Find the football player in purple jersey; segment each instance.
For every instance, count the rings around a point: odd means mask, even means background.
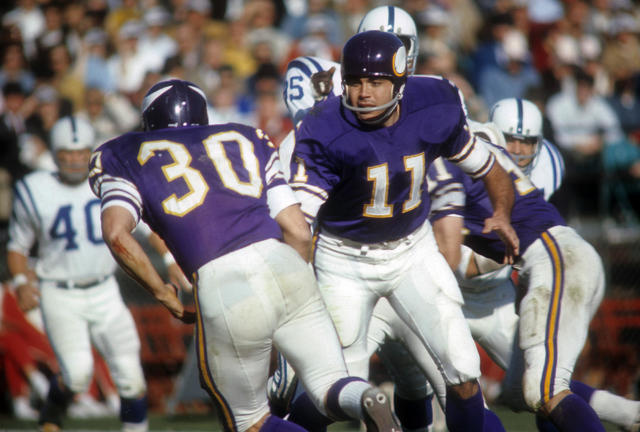
[[[382,432],[399,431],[385,394],[362,379],[348,376],[337,335],[320,296],[312,270],[307,264],[311,235],[295,197],[284,180],[275,147],[263,131],[239,124],[208,125],[205,97],[200,88],[186,81],[168,80],[155,84],[144,98],[142,112],[144,132],[128,133],[106,143],[94,152],[91,162],[90,185],[102,203],[102,228],[105,241],[119,264],[177,318],[185,322],[196,322],[195,334],[201,383],[211,395],[225,431],[300,431],[299,426],[270,415],[266,395],[266,382],[272,344],[290,360],[318,410],[335,420],[363,419],[369,431]],[[186,311],[176,295],[177,288],[162,280],[131,231],[142,218],[161,238],[193,284],[196,313]]]
[[[418,335],[441,367],[447,386],[447,424],[450,431],[484,430],[484,406],[477,380],[479,374],[479,358],[460,308],[461,296],[454,276],[437,247],[427,218],[430,206],[424,179],[429,164],[440,155],[449,158],[475,178],[482,178],[489,188],[496,211],[485,222],[484,229],[504,238],[503,251],[508,263],[518,254],[518,240],[508,221],[514,192],[509,177],[485,146],[478,146],[469,132],[457,89],[445,80],[432,77],[406,77],[406,47],[394,34],[378,31],[368,31],[354,35],[344,46],[342,61],[343,97],[331,97],[315,106],[305,117],[296,132],[296,144],[292,160],[290,183],[300,200],[308,222],[316,225],[318,236],[315,246],[314,265],[323,297],[338,331],[350,373],[367,378],[369,356],[366,348],[366,335],[372,309],[379,298],[386,297],[396,312]],[[304,401],[301,396],[293,404],[290,419],[295,420],[296,406]]]
[[[595,313],[604,293],[604,272],[601,260],[594,248],[565,223],[555,207],[545,201],[542,190],[536,188],[504,150],[492,146],[492,151],[512,177],[515,186],[516,194],[511,220],[519,238],[522,252],[514,267],[518,270],[519,312],[519,331],[516,337],[516,349],[509,365],[505,400],[517,409],[528,409],[550,420],[561,432],[586,431],[605,431],[594,411],[581,395],[572,393],[571,376],[576,361],[586,340],[589,322]],[[463,242],[480,255],[501,263],[504,254],[500,239],[495,235],[483,232],[483,219],[492,213],[492,208],[485,186],[469,177],[449,161],[439,160],[429,170],[431,196],[435,198],[431,217],[436,233],[446,231],[449,235],[441,237],[451,244],[450,250],[459,250],[462,239],[462,223],[468,232]]]

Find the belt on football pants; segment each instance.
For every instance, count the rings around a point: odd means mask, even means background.
[[[109,276],[102,276],[102,277],[94,279],[79,281],[74,281],[70,280],[66,281],[55,281],[56,287],[66,289],[86,289],[91,288],[103,282],[109,278]]]

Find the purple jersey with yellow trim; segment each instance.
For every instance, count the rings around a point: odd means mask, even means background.
[[[265,134],[249,126],[231,123],[222,125],[173,128],[144,132],[132,132],[105,143],[94,152],[91,163],[90,184],[95,194],[102,198],[102,210],[111,205],[119,205],[128,209],[138,221],[141,217],[163,239],[185,273],[190,275],[210,260],[253,243],[270,238],[282,238],[281,229],[268,213],[267,192],[270,188],[285,184],[274,147]]]
[[[426,169],[435,158],[443,156],[455,161],[476,177],[483,176],[493,166],[494,156],[483,146],[476,146],[474,137],[470,136],[464,111],[456,88],[448,81],[432,77],[409,77],[400,104],[399,120],[390,127],[374,127],[362,125],[351,111],[343,107],[339,97],[332,97],[316,105],[305,117],[296,132],[296,142],[291,164],[291,185],[309,222],[315,218],[321,228],[335,235],[363,243],[373,243],[399,239],[416,230],[427,219],[430,207],[429,196],[424,185]]]
[[[433,201],[431,218],[432,222],[448,215],[455,214],[463,217],[465,227],[468,232],[465,237],[465,244],[478,253],[499,262],[503,262],[505,245],[495,232],[487,234],[482,233],[486,219],[492,216],[493,208],[485,186],[482,182],[471,178],[449,161],[439,159],[433,163],[428,172],[429,191]],[[556,208],[545,200],[543,191],[536,188],[513,161],[505,150],[488,143],[495,155],[498,162],[509,174],[514,184],[515,199],[511,215],[511,224],[519,238],[521,254],[540,237],[541,233],[554,226],[566,224]]]

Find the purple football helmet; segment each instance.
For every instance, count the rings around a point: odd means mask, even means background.
[[[204,92],[197,86],[190,82],[176,79],[161,81],[152,86],[145,96],[142,105],[142,120],[144,130],[152,130],[166,128],[208,124],[207,102]]]
[[[383,121],[391,114],[402,97],[407,77],[407,54],[405,46],[396,34],[374,30],[357,33],[347,41],[343,49],[341,67],[343,91],[342,104],[347,108],[355,112],[370,112],[380,110],[385,110],[383,114],[366,123],[379,123]],[[363,77],[382,77],[390,80],[393,84],[393,91],[392,98],[388,103],[374,107],[358,107],[350,104],[348,97],[348,81]]]

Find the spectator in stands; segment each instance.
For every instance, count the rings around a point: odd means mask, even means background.
[[[71,56],[67,47],[63,44],[59,44],[50,48],[48,52],[49,68],[52,74],[49,82],[56,90],[60,96],[70,101],[72,105],[72,112],[83,108],[84,101],[84,82],[82,74],[76,69],[74,69]]]
[[[82,1],[71,1],[64,2],[63,19],[66,31],[65,38],[65,43],[72,58],[77,56],[81,46],[83,38],[87,31],[95,25],[93,20],[87,15],[88,2]]]
[[[220,70],[225,64],[225,49],[224,42],[217,38],[209,38],[204,42],[203,53],[203,58],[201,64],[193,71],[188,76],[188,80],[196,84],[208,95],[213,96],[213,92],[220,87]]]
[[[619,13],[615,18],[612,25],[612,36],[606,43],[602,58],[602,63],[608,72],[612,79],[616,80],[619,78],[635,74],[640,73],[640,41],[638,34],[640,27],[637,20],[633,15],[625,13]]]
[[[2,17],[2,26],[14,26],[19,30],[25,55],[29,59],[35,58],[36,54],[36,38],[44,31],[45,25],[45,20],[44,15],[36,0],[17,0],[15,8],[11,10]]]
[[[10,82],[18,82],[22,90],[25,94],[31,93],[35,86],[35,77],[33,73],[27,66],[23,53],[21,44],[17,42],[9,42],[3,47],[2,54],[2,63],[0,66],[0,86]]]
[[[8,82],[2,86],[2,93],[4,100],[4,109],[0,116],[0,282],[8,279],[8,272],[5,264],[6,246],[8,239],[8,226],[12,205],[12,191],[13,183],[27,173],[28,169],[20,160],[19,136],[25,131],[25,121],[22,113],[25,97],[21,86],[16,82]]]
[[[486,69],[492,66],[496,67],[504,63],[505,59],[505,55],[503,49],[502,41],[508,32],[514,30],[513,23],[513,19],[509,13],[493,13],[486,19],[484,27],[479,33],[480,42],[475,50],[470,56],[471,64],[467,70],[470,81],[477,89],[480,81],[480,78]]]
[[[78,112],[77,115],[85,119],[93,126],[96,136],[96,146],[101,144],[121,134],[135,129],[138,125],[138,110],[132,105],[128,99],[117,93],[105,93],[98,88],[86,88],[84,109]]]
[[[324,23],[327,36],[331,45],[340,46],[344,43],[344,35],[342,31],[336,11],[331,6],[329,0],[310,0],[306,2],[306,8],[302,13],[296,14],[290,14],[285,17],[281,26],[282,30],[293,40],[300,40],[309,34],[310,21],[317,20],[319,17]],[[330,57],[322,57],[327,59]]]
[[[44,52],[50,49],[51,47],[65,43],[65,32],[63,26],[63,15],[60,3],[52,2],[43,5],[42,7],[45,19],[45,26],[43,31],[36,39],[36,44],[38,52]]]
[[[601,172],[601,154],[605,145],[619,142],[623,137],[619,121],[614,111],[604,98],[594,94],[594,78],[579,68],[575,74],[575,85],[572,90],[558,92],[549,99],[546,111],[553,128],[556,141],[565,158],[567,170],[567,185],[577,199],[577,207],[571,211],[587,212],[595,210],[592,205],[598,203],[593,198],[594,191],[599,190],[598,183]]]
[[[509,30],[502,39],[502,50],[506,57],[506,63],[487,67],[481,74],[478,90],[487,106],[491,106],[499,100],[510,97],[522,98],[529,87],[539,85],[541,81],[540,75],[531,63],[531,55],[528,46],[528,42],[523,34],[515,30]]]
[[[312,56],[328,60],[339,61],[340,57],[340,48],[331,42],[330,34],[332,21],[325,14],[318,14],[310,17],[306,21],[306,32],[303,37],[292,44],[286,60],[284,62],[285,64],[294,59],[301,56]]]
[[[153,56],[148,56],[149,61],[156,62],[150,68],[157,70],[161,69],[164,65],[165,61],[177,53],[177,43],[166,31],[170,23],[171,16],[167,10],[160,6],[154,6],[145,12],[143,19],[146,28],[144,29],[139,41],[139,49],[143,52],[150,52],[154,54]]]
[[[36,89],[33,95],[27,103],[31,104],[35,104],[35,109],[32,114],[27,117],[25,123],[25,132],[20,137],[20,160],[32,170],[40,169],[51,170],[55,170],[55,164],[49,148],[49,132],[57,120],[61,117],[71,113],[71,105],[69,101],[61,98],[57,91],[52,86],[46,85],[42,85]]]
[[[100,28],[92,28],[86,34],[84,38],[84,42],[77,60],[78,66],[78,72],[83,78],[84,88],[99,88],[106,92],[112,92],[116,90],[118,77],[114,76],[109,66],[108,57],[108,35]]]
[[[575,87],[574,91],[559,92],[552,96],[548,102],[546,110],[553,127],[557,144],[574,160],[578,160],[599,154],[605,143],[612,143],[621,139],[622,135],[619,121],[616,114],[603,97],[594,94],[594,78],[581,69],[578,69],[575,74]]]
[[[177,58],[181,65],[188,70],[194,70],[201,64],[203,47],[204,42],[200,39],[198,34],[195,29],[185,22],[178,24],[174,36],[177,43],[177,52],[174,58]]]
[[[240,96],[242,96],[243,84],[236,75],[233,68],[229,65],[223,65],[219,71],[219,79],[220,77],[219,89],[208,95],[213,105],[209,113],[210,124],[218,123],[235,122],[251,124],[251,117],[249,111],[249,103]]]
[[[142,31],[142,24],[138,21],[126,21],[118,31],[116,43],[116,52],[109,58],[108,63],[111,75],[117,78],[117,90],[126,95],[130,95],[139,89],[148,70],[153,70],[154,63],[148,58],[155,55],[154,53],[144,52],[139,49],[138,41]]]
[[[289,132],[293,129],[293,123],[284,105],[282,98],[282,92],[278,91],[260,91],[256,96],[254,121],[253,119],[252,123],[255,127],[265,131],[275,145],[278,146]]]
[[[238,19],[229,23],[228,34],[226,39],[225,54],[226,63],[232,67],[236,75],[240,78],[245,78],[255,72],[255,63],[249,46],[247,32],[247,23],[242,19]]]
[[[292,40],[284,31],[277,27],[277,19],[278,21],[277,9],[274,0],[246,0],[244,9],[243,18],[246,25],[247,33],[247,39],[252,45],[264,41],[270,44],[274,63],[279,66],[284,66],[283,64],[289,51]]]
[[[4,100],[4,107],[3,111],[0,115],[0,170],[5,171],[9,178],[9,184],[23,176],[28,170],[26,166],[22,164],[19,158],[20,150],[19,141],[19,137],[26,129],[23,108],[26,96],[21,85],[16,82],[7,82],[2,87],[2,93]],[[10,205],[6,208],[4,200],[0,208],[10,209]],[[9,218],[1,218],[5,222]]]
[[[142,17],[142,11],[138,4],[138,0],[123,0],[110,10],[104,20],[104,29],[109,35],[112,40],[117,40],[120,28],[128,21],[139,21]]]
[[[638,77],[632,76],[619,78],[615,83],[613,95],[607,99],[619,120],[625,138],[616,143],[614,143],[605,149],[605,168],[615,171],[625,177],[640,179],[640,101],[638,97]]]

